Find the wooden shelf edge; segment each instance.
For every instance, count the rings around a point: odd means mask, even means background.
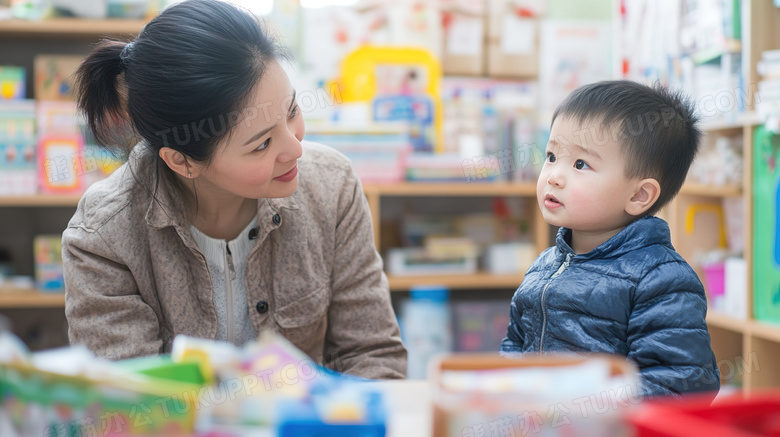
[[[82,37],[108,35],[137,35],[148,21],[132,19],[89,19],[67,18],[53,18],[35,21],[16,19],[0,20],[0,36],[14,36],[18,35],[70,37]]]
[[[709,310],[706,319],[708,326],[716,327],[730,331],[741,333],[744,333],[748,331],[749,321],[740,319]]]
[[[759,338],[764,340],[768,340],[773,342],[780,343],[780,324],[775,324],[754,320],[750,324],[750,335],[755,338]]]
[[[723,197],[740,196],[743,192],[742,188],[738,186],[711,186],[694,183],[685,183],[681,189],[679,194],[686,195],[694,195],[714,197]]]
[[[63,292],[43,292],[36,290],[0,289],[0,308],[64,308],[65,302],[65,296]]]
[[[751,127],[762,123],[761,119],[758,117],[757,113],[751,111],[739,114],[738,116],[732,118],[714,117],[702,121],[700,127],[703,132],[716,132],[728,130],[733,130]]]
[[[364,185],[364,193],[369,194],[377,194],[381,196],[536,196],[536,184],[532,182],[522,183],[501,182],[491,183],[486,182],[474,183],[424,183],[403,182],[388,184],[377,184],[369,183]]]
[[[442,285],[452,289],[516,289],[522,281],[524,276],[522,273],[505,275],[496,275],[482,272],[477,274],[447,275],[401,276],[388,275],[390,286],[390,290],[394,292],[408,291],[414,286],[437,285]]]
[[[38,194],[40,195],[20,196],[0,196],[0,207],[28,207],[69,206],[73,207],[77,206],[81,196],[80,194],[74,195],[52,195]]]

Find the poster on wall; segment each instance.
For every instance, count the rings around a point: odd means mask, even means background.
[[[612,64],[614,60],[612,36],[612,24],[608,21],[545,20],[541,23],[540,34],[540,69],[539,73],[540,91],[540,123],[549,125],[552,114],[559,103],[572,91],[581,85],[614,78]]]
[[[780,215],[777,210],[780,205],[780,170],[777,166],[780,155],[780,136],[774,134],[761,125],[755,131],[754,147],[753,202],[754,239],[753,256],[753,310],[756,319],[771,322],[780,322]]]

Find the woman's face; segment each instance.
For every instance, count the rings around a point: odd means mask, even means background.
[[[218,192],[223,192],[245,198],[278,198],[290,196],[297,189],[297,161],[302,155],[301,142],[304,136],[304,123],[295,99],[295,93],[286,74],[278,62],[270,62],[261,80],[255,88],[245,108],[241,108],[235,117],[238,121],[233,130],[217,148],[210,164],[206,167],[199,169],[197,181],[200,186]]]

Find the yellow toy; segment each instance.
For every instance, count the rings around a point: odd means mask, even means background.
[[[336,82],[343,103],[366,102],[371,106],[373,121],[408,121],[411,127],[411,142],[415,151],[443,151],[442,136],[442,106],[440,97],[441,65],[430,53],[423,49],[409,48],[363,46],[350,54],[342,61],[341,76]]]

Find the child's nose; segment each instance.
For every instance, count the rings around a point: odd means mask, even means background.
[[[553,170],[549,175],[547,181],[548,184],[554,186],[561,188],[564,186],[564,179],[560,173],[561,172]]]

